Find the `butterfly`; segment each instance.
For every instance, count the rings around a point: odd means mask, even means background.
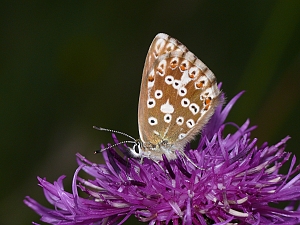
[[[138,108],[138,126],[140,139],[134,141],[134,146],[128,148],[132,157],[139,158],[148,158],[157,162],[162,160],[163,153],[170,160],[177,158],[176,151],[181,152],[184,156],[184,146],[196,136],[210,119],[218,105],[222,104],[221,96],[221,92],[218,88],[216,78],[210,69],[181,43],[177,40],[164,33],[158,33],[151,44],[147,54],[142,75]],[[132,137],[121,132],[117,132],[125,135],[133,139]],[[96,128],[103,130],[109,130],[104,128]]]

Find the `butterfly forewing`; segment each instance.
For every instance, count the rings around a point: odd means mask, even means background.
[[[211,71],[192,53],[182,44],[178,41],[165,34],[158,34],[154,39],[150,47],[147,55],[142,78],[139,103],[138,122],[141,142],[145,144],[151,144],[156,151],[160,151],[159,147],[162,143],[167,144],[172,151],[181,150],[187,142],[193,138],[208,121],[219,102],[220,91],[217,86],[215,77]],[[161,154],[165,153],[162,150]]]

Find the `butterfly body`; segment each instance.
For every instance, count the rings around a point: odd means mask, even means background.
[[[184,146],[195,137],[209,120],[218,105],[221,104],[220,95],[221,92],[218,87],[215,76],[208,67],[182,44],[177,40],[165,34],[159,33],[154,39],[149,49],[145,63],[142,78],[138,111],[138,120],[140,140],[137,143],[137,148],[130,148],[133,157],[149,158],[155,161],[160,161],[164,153],[169,160],[176,159],[176,150],[183,153]]]

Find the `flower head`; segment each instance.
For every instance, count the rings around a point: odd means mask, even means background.
[[[54,205],[54,209],[49,209],[42,206],[30,197],[26,197],[24,202],[41,216],[41,220],[50,224],[122,224],[132,215],[136,217],[141,221],[151,224],[240,224],[296,224],[300,222],[300,213],[296,204],[300,199],[300,181],[299,166],[295,166],[296,158],[289,153],[284,151],[288,136],[275,145],[269,147],[266,143],[259,147],[256,146],[257,139],[250,139],[251,131],[256,127],[249,127],[249,119],[240,127],[232,123],[225,124],[224,122],[231,108],[242,93],[240,93],[229,102],[223,109],[220,105],[203,131],[197,148],[192,150],[188,144],[185,150],[188,159],[178,152],[176,160],[169,161],[165,156],[162,162],[157,163],[146,158],[142,164],[139,159],[121,157],[113,148],[103,152],[105,164],[95,164],[89,161],[79,154],[77,156],[79,166],[74,175],[71,193],[64,191],[63,184],[64,175],[52,184],[44,179],[38,178],[40,185],[43,189],[47,200]],[[224,135],[224,127],[232,124],[238,129],[232,134]],[[286,175],[279,173],[280,168],[286,163],[290,163],[290,169]],[[282,209],[276,208],[269,203],[275,204],[289,200],[289,205]],[[83,179],[77,174],[82,170],[91,176],[90,180]],[[126,146],[121,145],[117,146],[123,153],[127,152]],[[89,197],[80,197],[79,191],[87,194]],[[117,138],[113,135],[115,143],[119,143]]]

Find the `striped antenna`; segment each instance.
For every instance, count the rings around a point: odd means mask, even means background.
[[[95,126],[92,127],[95,129],[101,131],[105,131],[107,132],[120,134],[129,138],[133,140],[134,141],[123,141],[112,145],[102,149],[95,151],[94,154],[99,153],[100,153],[107,150],[108,149],[115,147],[121,144],[131,143],[132,144],[135,146],[137,144],[137,140],[131,136],[123,132],[118,131],[104,128]]]

